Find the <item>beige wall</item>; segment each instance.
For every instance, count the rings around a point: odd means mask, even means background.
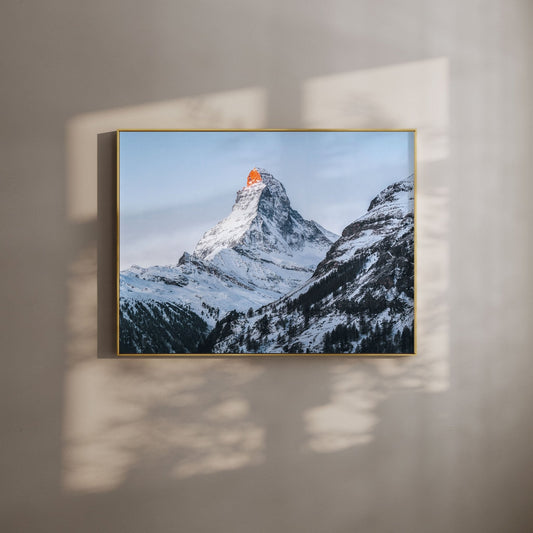
[[[527,0],[288,1],[69,1],[61,0],[14,2],[3,2],[0,26],[2,84],[0,224],[2,297],[0,320],[3,359],[2,390],[0,527],[1,531],[226,532],[528,532],[533,529],[531,440],[533,394],[531,364],[531,198],[531,3]],[[415,359],[247,359],[117,360],[109,357],[113,332],[109,325],[112,284],[112,138],[102,134],[119,127],[222,127],[416,127],[419,131],[419,356]]]

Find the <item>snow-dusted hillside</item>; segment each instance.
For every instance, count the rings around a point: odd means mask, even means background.
[[[291,353],[305,352],[320,353],[342,352],[347,353],[413,353],[414,293],[414,260],[413,175],[388,187],[372,200],[367,213],[345,228],[340,239],[333,244],[309,280],[277,301],[267,305],[252,314],[232,313],[219,322],[204,344],[204,350],[222,353],[230,352]]]
[[[161,320],[158,313],[154,317],[154,310],[171,304],[186,313],[192,313],[206,323],[208,328],[213,327],[217,320],[232,310],[242,311],[263,306],[296,289],[309,278],[332,244],[339,237],[312,221],[307,221],[292,207],[282,184],[265,170],[257,169],[262,180],[245,187],[237,193],[236,201],[229,216],[220,222],[200,239],[192,255],[185,253],[176,266],[132,267],[120,273],[120,331],[121,345],[148,353],[129,337],[131,331],[137,331],[130,310],[136,309],[135,322],[148,324],[147,330],[159,331],[154,323]],[[157,348],[152,348],[150,353],[167,353],[169,345],[168,341]],[[151,339],[142,346],[157,346],[157,339]],[[193,351],[193,346],[189,343],[184,351]],[[167,336],[173,336],[169,329]]]

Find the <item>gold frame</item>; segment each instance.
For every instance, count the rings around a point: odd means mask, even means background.
[[[256,357],[337,357],[341,358],[352,357],[382,357],[386,358],[393,357],[412,357],[417,355],[417,247],[417,176],[418,172],[417,165],[417,129],[322,129],[318,128],[308,129],[202,129],[116,129],[116,136],[116,280],[116,349],[118,357],[147,358],[164,358],[168,357],[189,358],[214,358],[237,357],[241,358]],[[120,354],[120,338],[119,331],[120,309],[120,133],[125,132],[252,132],[412,132],[414,139],[413,145],[414,171],[414,206],[413,210],[414,218],[414,318],[413,331],[414,349],[413,353],[400,354],[396,353],[366,353],[362,354],[352,353],[347,354],[333,353],[254,353],[240,354],[229,353],[217,354],[172,353],[144,354]]]

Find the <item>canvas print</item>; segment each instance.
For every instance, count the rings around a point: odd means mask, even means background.
[[[118,131],[118,355],[197,354],[337,354],[354,355],[377,354],[405,355],[415,354],[415,131],[322,131],[286,130],[232,131]]]

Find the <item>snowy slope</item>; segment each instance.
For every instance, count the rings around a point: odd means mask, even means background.
[[[239,278],[227,273],[216,266],[198,259],[188,254],[184,254],[176,266],[133,267],[120,273],[120,303],[131,300],[143,302],[177,303],[201,316],[212,327],[218,318],[233,309],[246,310],[250,307],[258,307],[280,297],[280,290],[265,288],[261,291],[256,290],[256,286],[239,273]]]

